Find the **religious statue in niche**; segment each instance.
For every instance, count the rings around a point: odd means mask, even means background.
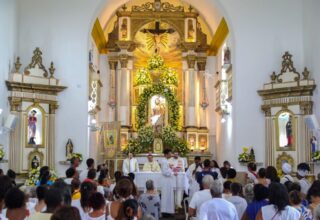
[[[127,18],[123,18],[122,20],[121,29],[120,27],[121,39],[123,40],[127,40],[128,36],[128,20]]]
[[[151,118],[151,123],[154,129],[155,134],[160,134],[162,131],[162,129],[165,125],[165,118],[166,108],[165,104],[166,102],[164,97],[158,96],[153,96],[151,99],[151,111],[152,109]]]
[[[34,169],[38,169],[36,168],[40,167],[40,158],[39,157],[35,155],[36,156],[33,156],[31,163],[31,168]]]
[[[313,136],[310,141],[311,147],[311,152],[314,153],[318,150],[317,147],[318,143],[317,142],[317,138],[314,136]]]
[[[195,32],[194,23],[192,19],[188,19],[188,25],[187,23],[188,29],[187,35],[188,41],[194,41],[195,39]]]
[[[42,145],[43,141],[42,131],[43,127],[42,128],[43,117],[42,112],[39,108],[35,107],[32,107],[27,113],[27,133],[26,138],[28,146],[29,145]]]
[[[278,146],[281,148],[292,148],[294,145],[294,126],[293,117],[291,113],[286,111],[281,113],[280,113],[277,118],[277,122],[278,136],[277,135],[278,141]]]
[[[69,158],[71,158],[69,157],[73,154],[74,146],[73,148],[73,144],[71,140],[72,139],[68,139],[67,143],[65,149],[66,147],[66,157]]]
[[[121,145],[121,149],[124,149],[127,145],[127,134],[121,134],[121,140],[120,138]]]
[[[230,47],[226,47],[224,51],[223,63],[226,64],[231,64],[231,52],[229,48]]]
[[[207,136],[205,135],[199,135],[199,147],[201,151],[203,151],[207,149]]]

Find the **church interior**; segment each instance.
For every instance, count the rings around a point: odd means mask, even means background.
[[[279,178],[288,174],[283,170],[284,164],[289,164],[293,178],[299,175],[300,163],[309,166],[305,178],[311,183],[317,179],[320,172],[320,147],[317,141],[320,137],[320,95],[318,87],[320,83],[320,51],[319,0],[271,0],[267,1],[257,0],[70,0],[0,0],[0,168],[4,173],[11,169],[17,176],[17,181],[26,187],[35,186],[43,167],[47,166],[57,178],[64,177],[67,169],[73,166],[75,157],[81,162],[76,169],[80,174],[90,168],[86,159],[93,158],[95,165],[102,164],[107,168],[109,181],[115,181],[117,171],[135,173],[135,182],[140,192],[150,178],[160,186],[167,184],[162,161],[168,159],[167,149],[180,160],[182,169],[177,171],[169,165],[174,179],[174,196],[176,208],[186,209],[191,200],[190,191],[192,182],[188,177],[188,167],[192,165],[195,159],[215,161],[221,166],[228,163],[237,173],[235,179],[244,185],[248,178],[247,173],[251,163],[258,168],[274,167]],[[161,165],[158,171],[152,174],[142,172],[150,157]],[[131,163],[132,156],[138,165],[136,170]],[[166,190],[160,191],[161,199],[165,199]],[[179,194],[183,187],[185,195]],[[165,209],[164,213],[173,213]]]

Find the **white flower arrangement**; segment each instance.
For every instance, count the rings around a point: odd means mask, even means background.
[[[162,57],[160,55],[156,54],[154,55],[147,61],[148,69],[151,70],[159,69],[159,68],[163,67],[164,63],[164,61]]]
[[[164,69],[161,75],[160,76],[160,82],[166,85],[176,85],[177,87],[178,83],[178,78],[176,70],[172,68],[164,68]]]
[[[81,161],[79,162],[82,162],[83,158],[81,153],[71,153],[73,154],[69,154],[67,158],[67,161],[71,161],[72,158],[77,158]]]
[[[140,68],[136,73],[135,79],[135,83],[136,85],[140,85],[151,84],[152,82],[151,76],[149,70],[146,68]]]
[[[39,167],[35,169],[32,169],[29,173],[28,179],[26,179],[25,185],[28,186],[36,186],[38,179],[39,181],[40,171],[40,167]],[[55,181],[58,177],[55,171],[54,170],[50,170],[50,179],[52,182],[56,182]]]

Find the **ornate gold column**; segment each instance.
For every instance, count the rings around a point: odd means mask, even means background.
[[[199,113],[200,128],[207,128],[207,111],[208,101],[206,91],[206,80],[205,75],[206,61],[206,57],[199,57],[197,60],[198,73],[199,77],[199,90],[200,94],[199,95],[200,101],[199,106],[200,104]]]
[[[108,113],[109,111],[108,117],[108,121],[115,121],[118,119],[116,118],[117,112],[117,74],[116,74],[118,63],[118,59],[117,57],[113,57],[109,56],[108,59],[110,69],[110,73],[109,92],[109,99],[108,104],[110,107]]]
[[[197,76],[195,68],[196,59],[196,55],[187,55],[185,58],[187,62],[188,69],[185,73],[185,96],[186,100],[185,101],[186,109],[186,113],[185,124],[186,128],[193,128],[197,126],[197,122],[196,101],[196,82]]]
[[[119,102],[120,100],[119,108],[118,117],[122,127],[129,127],[131,126],[130,117],[130,86],[131,78],[130,80],[131,72],[131,71],[129,67],[129,62],[131,58],[128,54],[123,54],[119,55],[119,60],[121,65],[120,78],[120,84],[119,82],[120,89],[120,93]]]

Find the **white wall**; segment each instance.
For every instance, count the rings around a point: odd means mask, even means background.
[[[242,146],[254,145],[256,152],[257,161],[264,161],[264,116],[260,109],[261,100],[256,91],[262,88],[262,84],[269,81],[269,76],[274,70],[279,71],[281,63],[281,57],[284,51],[289,50],[294,56],[294,60],[298,71],[302,70],[303,52],[303,25],[302,0],[271,0],[267,1],[259,0],[204,0],[197,2],[197,9],[207,18],[209,25],[214,17],[213,12],[219,10],[227,20],[231,33],[233,60],[234,85],[233,108],[233,138],[232,142],[233,148],[233,158],[232,163],[238,168],[237,156],[242,150]],[[18,28],[19,26],[18,53],[25,66],[30,61],[33,49],[38,46],[44,51],[44,65],[48,66],[51,60],[56,64],[56,75],[68,89],[59,96],[60,108],[57,112],[56,158],[64,159],[64,147],[68,138],[73,139],[75,150],[88,156],[87,116],[88,78],[88,53],[90,32],[95,19],[104,7],[112,12],[126,0],[119,0],[19,0],[18,4],[19,12]],[[314,57],[313,66],[314,74],[319,64],[315,61],[317,56],[308,52],[305,56]],[[313,0],[309,6],[315,13],[317,1]],[[313,45],[318,43],[319,37],[313,37],[310,33],[309,38],[313,38]],[[7,57],[12,57],[14,49],[8,49]],[[5,78],[4,73],[0,73],[1,79]],[[3,93],[1,93],[0,97],[3,104]],[[1,62],[0,68],[7,65]],[[3,19],[8,22],[10,16]],[[319,18],[312,23],[316,25]],[[318,75],[317,81],[318,85],[320,80]],[[0,86],[3,91],[3,85]],[[12,39],[8,37],[4,39]]]
[[[320,64],[319,60],[320,56],[320,15],[318,10],[320,7],[320,1],[314,0],[309,0],[304,4],[303,11],[303,24],[304,30],[303,28],[304,51],[304,62],[305,66],[309,69],[311,73],[311,77],[315,79],[317,84],[316,90],[315,90],[313,99],[314,103],[314,112],[319,122],[320,118],[320,92],[319,88],[320,84]],[[316,165],[314,174],[320,173],[320,166]]]
[[[7,97],[8,97],[7,89],[5,83],[10,70],[13,68],[13,64],[15,59],[17,44],[16,46],[17,27],[17,23],[16,18],[17,14],[16,9],[16,0],[1,0],[0,3],[0,108],[3,109],[2,118],[0,115],[0,127],[1,124],[8,114],[10,109]],[[8,158],[8,154],[9,134],[0,134],[0,142],[4,147],[6,154],[5,158]],[[7,164],[0,164],[0,168],[7,170]]]

